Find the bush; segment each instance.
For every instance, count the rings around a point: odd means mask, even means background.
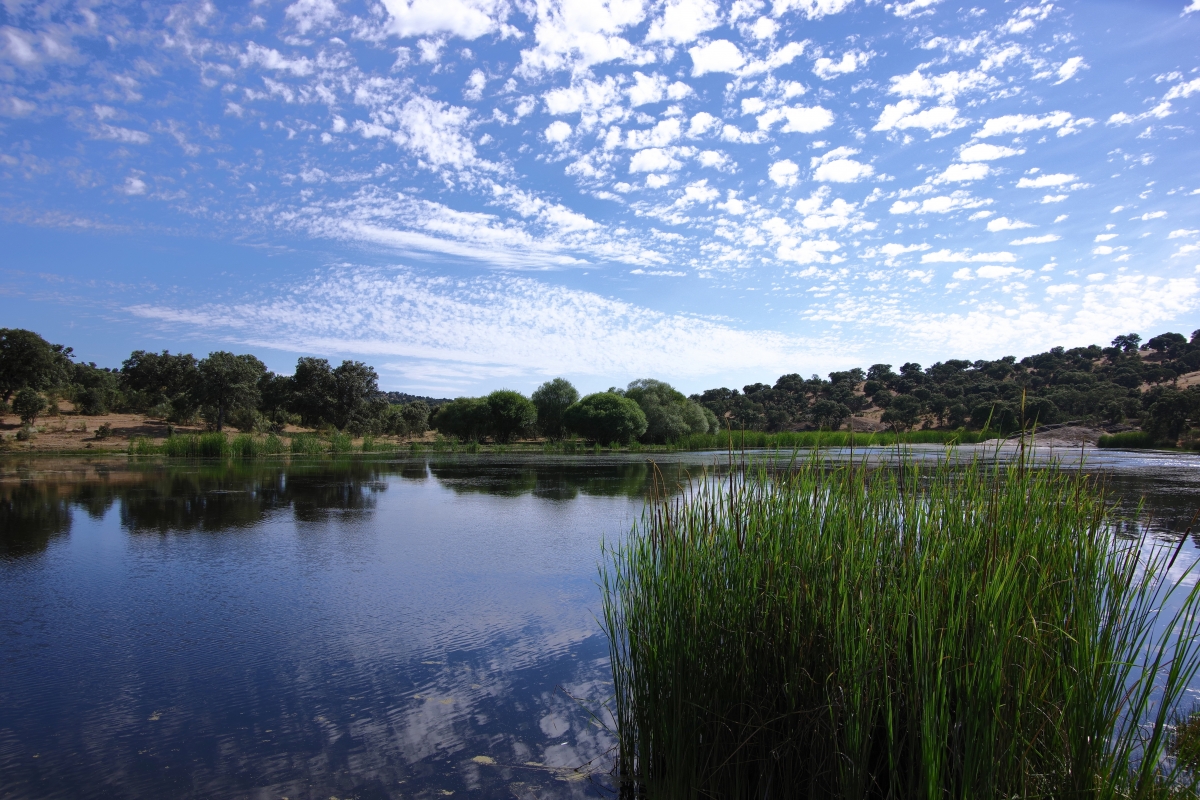
[[[488,395],[486,399],[490,415],[489,434],[498,442],[509,442],[532,429],[537,420],[537,410],[533,402],[518,392],[509,390],[497,390]]]
[[[95,439],[102,440],[109,438],[112,434],[112,427],[110,423],[104,423],[99,426],[95,434]]]
[[[30,425],[34,423],[37,417],[46,407],[47,403],[40,393],[29,387],[25,387],[18,391],[13,400],[13,410],[21,419],[23,423]]]
[[[77,405],[78,411],[82,414],[90,416],[98,416],[108,413],[107,392],[102,387],[90,387],[78,394]]]
[[[16,440],[24,442],[30,440],[35,436],[35,432],[33,428],[29,426],[25,426],[19,429],[15,435]]]
[[[352,440],[349,434],[334,432],[329,436],[329,449],[331,453],[338,454],[349,453],[352,449]]]
[[[619,442],[626,443],[639,437],[646,432],[648,422],[645,414],[635,401],[612,392],[590,394],[564,411],[563,422],[567,429],[590,441],[597,443]]]
[[[165,420],[171,418],[173,411],[173,407],[170,403],[164,402],[156,405],[146,410],[145,416],[152,419],[156,419]]]

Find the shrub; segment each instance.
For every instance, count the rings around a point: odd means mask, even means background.
[[[173,408],[171,404],[166,402],[162,402],[146,410],[145,416],[152,419],[156,419],[165,420],[171,417],[173,412]]]
[[[98,427],[95,434],[95,439],[102,440],[109,438],[112,434],[112,428],[111,424],[106,422]]]
[[[537,420],[537,410],[533,402],[518,392],[509,390],[497,390],[488,395],[486,399],[490,417],[489,432],[496,442],[509,442],[533,428]]]
[[[352,440],[350,435],[338,432],[333,432],[329,438],[329,452],[336,454],[349,453],[352,449]]]
[[[646,432],[648,422],[645,414],[635,401],[612,392],[590,394],[568,408],[564,414],[563,422],[567,429],[594,443],[617,441],[625,443],[639,437]]]
[[[77,403],[78,411],[82,414],[90,416],[98,416],[108,413],[107,397],[108,393],[103,387],[92,387],[83,390],[78,396]]]
[[[37,417],[46,407],[47,403],[40,393],[30,387],[24,387],[17,392],[13,400],[13,410],[27,426],[34,423]]]
[[[15,435],[16,440],[24,442],[30,440],[35,436],[35,432],[33,428],[29,426],[25,426],[20,428]]]

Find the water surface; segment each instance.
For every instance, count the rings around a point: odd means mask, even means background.
[[[606,643],[597,623],[600,601],[596,580],[601,538],[617,542],[638,518],[653,479],[675,487],[727,458],[716,453],[655,456],[605,454],[576,457],[472,456],[236,464],[37,459],[0,461],[0,797],[89,798],[225,797],[249,798],[554,797],[609,796],[613,738],[603,706],[610,693]],[[1156,537],[1177,541],[1200,505],[1200,457],[1089,451],[1085,469],[1105,471],[1112,489],[1129,505],[1145,498],[1148,526]],[[910,451],[921,459],[945,455],[936,447]],[[874,451],[871,462],[894,461],[895,451]],[[1189,543],[1181,567],[1196,559],[1195,543]],[[1078,450],[1055,454],[1078,460]]]

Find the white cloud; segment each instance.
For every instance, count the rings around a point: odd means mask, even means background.
[[[699,112],[691,118],[688,130],[688,137],[698,137],[704,134],[720,123],[718,118],[706,112]]]
[[[637,48],[620,35],[624,30],[642,22],[645,16],[645,6],[641,0],[543,0],[534,5],[537,20],[534,27],[535,46],[521,51],[521,63],[516,71],[520,75],[533,78],[547,72],[569,68],[579,74],[593,65],[634,58],[639,54]],[[426,0],[435,4],[441,0]],[[499,4],[505,0],[493,0]]]
[[[1200,234],[1200,229],[1178,229],[1170,232],[1167,239],[1172,239],[1193,236]]]
[[[943,105],[952,103],[959,94],[988,88],[998,84],[997,80],[982,70],[972,70],[965,72],[952,71],[941,75],[926,75],[918,68],[909,74],[893,76],[890,80],[889,93],[911,98],[922,98],[937,97]]]
[[[1160,210],[1153,212],[1148,212],[1134,218],[1136,220],[1146,221],[1164,218],[1169,214],[1164,210]]]
[[[976,270],[977,277],[987,280],[995,280],[1013,277],[1018,275],[1027,277],[1033,273],[1029,270],[1023,270],[1019,268],[1013,267],[994,265],[987,265]]]
[[[1017,188],[1041,188],[1059,186],[1078,181],[1078,177],[1074,174],[1056,173],[1054,174],[1041,174],[1034,177],[1022,177],[1017,184]]]
[[[1193,12],[1200,12],[1200,0],[1190,0],[1190,2],[1183,10],[1181,14],[1183,16]]]
[[[983,143],[963,147],[959,153],[959,160],[966,162],[989,161],[1024,154],[1025,150]]]
[[[500,0],[381,0],[389,16],[388,28],[390,32],[403,37],[449,34],[470,40],[498,30],[508,11],[508,4]]]
[[[928,13],[934,5],[938,4],[942,0],[910,0],[910,2],[902,3],[888,4],[885,8],[897,16],[903,18],[922,13]]]
[[[991,261],[1012,262],[1016,260],[1016,255],[1005,251],[989,253],[973,253],[969,250],[955,252],[947,249],[924,254],[921,259],[921,263],[978,263]]]
[[[799,171],[799,166],[789,159],[785,159],[773,163],[768,170],[768,176],[776,186],[782,187],[795,185],[798,179]]]
[[[786,121],[780,132],[816,133],[834,124],[835,115],[830,111],[820,106],[807,107],[801,106],[790,107],[784,106],[771,109],[760,115],[756,119],[760,130],[768,130],[780,121]]]
[[[986,120],[982,128],[973,135],[976,138],[987,138],[996,136],[1013,135],[1049,128],[1062,128],[1072,122],[1072,115],[1064,111],[1058,111],[1041,116],[1020,114],[1003,116]]]
[[[988,165],[980,163],[970,163],[968,164],[952,164],[940,174],[934,177],[931,182],[935,184],[950,182],[968,182],[982,179],[990,173],[991,169]]]
[[[836,159],[819,164],[813,174],[813,179],[822,182],[852,183],[867,178],[874,174],[874,168],[870,165],[861,163],[852,159]]]
[[[324,27],[328,25],[339,16],[337,8],[333,0],[298,0],[286,8],[285,16],[295,24],[297,32],[301,35],[307,35],[312,29]]]
[[[481,69],[476,69],[471,72],[466,83],[466,88],[463,93],[465,99],[476,101],[480,100],[487,81],[485,73]]]
[[[204,306],[189,309],[139,304],[128,310],[137,317],[216,331],[239,339],[292,350],[400,357],[470,370],[505,370],[508,375],[526,375],[533,381],[548,376],[547,365],[570,364],[572,372],[610,381],[615,376],[658,375],[671,380],[713,376],[744,368],[777,373],[818,351],[819,343],[770,331],[743,329],[690,316],[671,315],[618,300],[520,277],[494,276],[453,282],[401,268],[378,270],[364,268],[320,274],[270,302]]]
[[[256,65],[279,72],[288,72],[297,76],[306,76],[314,72],[314,66],[312,61],[305,57],[289,58],[284,56],[277,50],[261,46],[252,41],[247,44],[245,52],[238,57],[243,68]]]
[[[881,113],[876,125],[871,129],[876,131],[903,130],[913,128],[920,128],[932,131],[944,131],[960,127],[966,123],[958,118],[956,108],[952,106],[936,106],[918,112],[920,105],[919,101],[906,99],[894,104],[888,104]]]
[[[745,64],[745,58],[733,42],[723,39],[719,39],[706,44],[693,47],[689,50],[693,63],[692,76],[696,77],[713,72],[735,72]]]
[[[1020,246],[1025,245],[1049,243],[1059,241],[1062,237],[1055,234],[1046,234],[1039,236],[1034,236],[1026,237],[1010,241],[1010,245]]]
[[[567,140],[572,135],[572,127],[567,123],[560,120],[552,123],[545,129],[545,136],[546,140],[552,143],[560,143]]]
[[[1118,234],[1112,233],[1108,233],[1104,234],[1099,234],[1094,237],[1094,242],[1102,242],[1109,241],[1113,239],[1118,237]]]
[[[647,42],[663,41],[678,44],[684,44],[694,41],[703,33],[716,27],[721,23],[719,6],[712,0],[668,0],[664,8],[662,16],[652,22],[646,37]]]
[[[846,51],[839,62],[827,57],[817,58],[811,71],[823,80],[829,80],[840,75],[857,71],[866,65],[874,53],[858,51]]]
[[[991,232],[996,232],[1034,227],[1032,224],[1021,221],[1012,220],[1002,216],[989,221],[987,225],[987,230]]]
[[[1193,253],[1200,251],[1200,245],[1192,244],[1181,245],[1171,257],[1176,257],[1189,256]]]
[[[659,74],[648,76],[639,71],[633,71],[634,85],[629,88],[627,92],[631,107],[637,107],[642,105],[661,102],[667,90],[667,79]]]
[[[949,195],[945,195],[928,198],[922,201],[895,201],[888,211],[893,214],[899,214],[916,213],[920,214],[933,213],[947,213],[962,209],[971,209],[992,204],[992,199],[975,198],[965,191],[957,191]]]
[[[706,150],[698,153],[696,157],[697,162],[703,167],[711,168],[722,169],[729,165],[729,159],[727,155],[721,152],[712,150]]]
[[[644,130],[631,130],[627,132],[625,146],[630,149],[643,149],[649,147],[659,148],[668,146],[680,138],[682,133],[680,120],[676,118],[669,118],[660,122],[650,129]]]
[[[720,193],[717,189],[709,186],[707,178],[688,184],[684,189],[683,193],[673,204],[676,208],[684,209],[698,203],[703,204],[710,203],[718,197]]]
[[[1052,195],[1046,194],[1039,203],[1044,204],[1048,204],[1061,202],[1067,199],[1068,195],[1064,194],[1056,195]]]
[[[131,196],[145,195],[147,189],[147,185],[144,181],[137,177],[130,176],[126,178],[124,184],[118,188],[122,193]]]
[[[1070,79],[1082,69],[1087,68],[1087,65],[1082,57],[1076,56],[1068,59],[1057,69],[1057,74],[1059,78],[1055,85],[1060,84]]]
[[[683,164],[675,159],[670,149],[658,148],[649,148],[635,153],[631,159],[629,173],[671,171],[678,170]]]
[[[810,20],[841,12],[850,6],[855,0],[773,0],[772,13],[776,18],[794,9],[805,14],[806,18]]]

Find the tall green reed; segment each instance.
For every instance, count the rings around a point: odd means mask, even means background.
[[[610,640],[621,773],[626,789],[653,798],[718,798],[1161,797],[1180,776],[1163,757],[1169,717],[1197,669],[1200,595],[1170,573],[1174,553],[1116,537],[1107,498],[1093,479],[1053,467],[1032,470],[1024,458],[1006,468],[980,463],[867,471],[859,465],[825,469],[815,457],[776,475],[757,467],[721,480],[702,480],[679,498],[653,501],[626,542],[610,550],[602,571],[604,626]]]

